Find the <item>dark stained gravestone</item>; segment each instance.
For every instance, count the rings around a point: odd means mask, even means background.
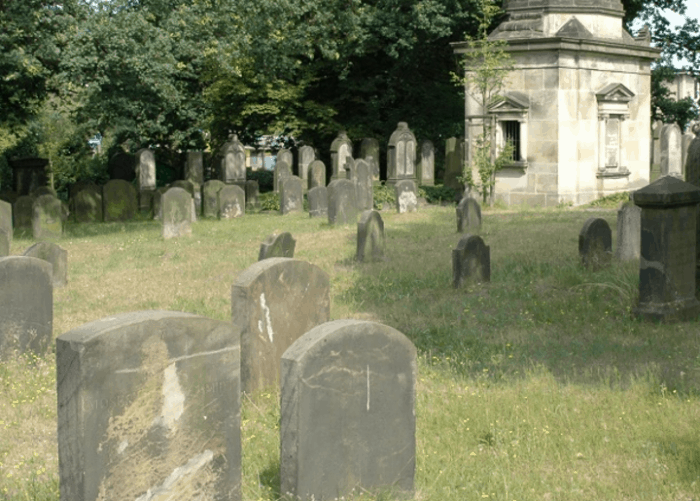
[[[11,242],[10,238],[8,234],[4,229],[0,229],[0,257],[5,257],[10,255],[10,248]]]
[[[63,287],[67,284],[67,251],[55,243],[49,242],[39,242],[26,249],[22,256],[32,257],[46,261],[52,265],[52,285],[54,288]]]
[[[292,344],[282,357],[281,378],[280,466],[281,494],[291,494],[296,499],[340,499],[354,490],[369,491],[388,489],[413,491],[415,469],[415,424],[416,348],[400,331],[378,323],[353,320],[336,320],[313,328]]]
[[[307,192],[307,196],[309,207],[309,213],[310,217],[321,217],[326,218],[328,215],[328,194],[326,186],[317,186],[312,188]]]
[[[368,261],[381,261],[384,257],[385,244],[384,229],[384,224],[380,214],[374,210],[367,210],[362,213],[357,228],[357,246],[356,259],[361,262]]]
[[[258,181],[254,180],[247,180],[245,184],[245,192],[246,208],[251,210],[259,208],[260,205],[259,200],[259,186]]]
[[[457,179],[463,174],[464,160],[464,142],[460,139],[453,137],[446,140],[445,159],[445,168],[443,181],[443,185],[455,191],[455,193],[460,193],[464,192],[464,185]]]
[[[363,211],[373,209],[373,182],[370,164],[363,159],[359,159],[354,162],[355,167],[356,198],[358,205],[358,210]]]
[[[612,257],[612,241],[611,230],[607,222],[601,218],[590,218],[584,224],[579,235],[579,253],[583,266],[589,270],[596,271],[601,269],[609,265]]]
[[[358,212],[356,197],[355,185],[352,181],[345,179],[338,179],[331,181],[327,188],[328,198],[328,219],[330,224],[355,224],[357,220]]]
[[[9,241],[12,241],[13,235],[13,213],[12,206],[10,203],[0,200],[0,230],[6,231]]]
[[[283,215],[293,212],[303,212],[303,186],[301,178],[294,176],[287,176],[279,179],[280,195],[280,213]]]
[[[276,257],[293,258],[294,256],[296,241],[289,232],[284,232],[279,234],[273,234],[268,237],[265,242],[261,244],[258,261],[266,259]]]
[[[53,305],[52,268],[50,263],[36,258],[20,256],[0,257],[0,356],[13,349],[17,349],[23,352],[29,349],[37,353],[45,353],[52,339]]]
[[[621,260],[626,260],[639,259],[640,255],[641,223],[641,209],[630,200],[622,205],[617,213],[617,222],[616,257]]]
[[[86,324],[58,337],[56,341],[60,498],[67,500],[140,500],[173,499],[240,500],[241,463],[240,416],[240,346],[230,323],[181,312],[143,311],[116,315]]]
[[[102,191],[101,187],[95,185],[94,187],[87,187],[78,192],[73,199],[73,215],[76,222],[84,223],[85,222],[101,222],[103,219],[103,208]]]
[[[161,197],[162,229],[162,235],[164,239],[168,239],[183,236],[188,236],[192,234],[191,224],[193,220],[193,199],[189,192],[182,188],[176,187],[170,187]]]
[[[460,201],[456,209],[457,223],[457,233],[463,233],[476,234],[480,232],[482,218],[480,205],[476,200],[465,195]]]
[[[414,212],[418,210],[417,189],[414,180],[404,179],[396,182],[394,186],[398,213]]]
[[[230,219],[243,216],[245,215],[245,192],[240,186],[234,185],[226,185],[220,189],[218,193],[219,205],[219,215],[220,219]]]
[[[700,311],[700,304],[695,296],[696,288],[696,269],[697,255],[696,246],[697,224],[697,212],[700,201],[700,189],[673,176],[665,176],[634,193],[634,203],[642,208],[641,219],[641,248],[639,282],[639,304],[634,310],[635,314],[645,319],[665,321],[672,321],[696,318]]]
[[[319,160],[315,160],[309,165],[308,172],[308,189],[310,190],[316,187],[326,187],[326,168],[323,162]]]
[[[13,207],[13,213],[14,227],[13,231],[22,235],[30,235],[32,231],[33,206],[35,198],[29,195],[19,196]]]
[[[34,200],[32,222],[33,238],[37,240],[48,239],[58,239],[62,237],[67,212],[60,200],[52,195],[47,195],[40,196]]]
[[[136,177],[135,166],[135,160],[134,156],[123,152],[113,155],[108,163],[108,172],[110,179],[120,179],[129,182],[133,181]]]
[[[219,209],[218,193],[226,185],[222,181],[216,180],[211,180],[204,183],[202,187],[202,216],[207,217],[214,218],[218,217]]]
[[[329,320],[330,312],[330,287],[328,275],[316,266],[300,260],[285,258],[270,258],[255,263],[237,277],[232,287],[232,319],[236,336],[240,336],[241,348],[241,378],[243,391],[250,393],[259,389],[278,385],[280,361],[282,354],[294,341],[312,328]]]
[[[105,222],[122,221],[127,221],[133,219],[138,211],[137,196],[136,190],[132,184],[124,180],[118,179],[112,179],[103,186],[103,218]]]
[[[474,235],[465,235],[459,241],[456,249],[452,250],[453,280],[453,284],[454,288],[458,288],[468,283],[481,283],[490,281],[490,248],[486,245],[481,237]]]

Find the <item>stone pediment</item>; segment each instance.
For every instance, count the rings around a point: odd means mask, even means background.
[[[557,32],[555,36],[565,38],[593,38],[592,34],[576,17],[572,17],[569,21],[562,26]]]
[[[529,101],[526,95],[516,92],[509,92],[504,95],[496,97],[488,107],[489,113],[523,113],[529,109]]]
[[[621,83],[610,83],[597,92],[596,95],[598,102],[616,102],[627,103],[632,100],[635,96],[633,92]]]

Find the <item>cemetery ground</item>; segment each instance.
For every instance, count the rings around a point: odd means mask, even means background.
[[[598,272],[584,271],[578,256],[578,233],[588,217],[605,217],[615,234],[616,214],[613,209],[485,210],[481,235],[491,250],[491,282],[456,290],[452,288],[451,251],[458,243],[454,207],[429,206],[405,215],[385,210],[386,259],[377,263],[355,263],[356,225],[333,227],[307,214],[251,214],[232,220],[196,222],[190,237],[162,240],[160,223],[150,221],[69,225],[60,245],[68,251],[68,285],[54,290],[54,337],[88,322],[122,312],[151,309],[184,311],[230,321],[232,284],[238,274],[257,260],[260,245],[270,233],[289,231],[297,241],[295,257],[320,266],[331,278],[331,319],[352,318],[382,322],[408,335],[419,351],[416,397],[416,500],[692,500],[700,496],[700,344],[697,321],[666,325],[641,322],[630,315],[638,294],[638,261],[619,263]],[[53,351],[39,356],[16,356],[0,365],[0,500],[58,500],[55,361]],[[242,396],[243,496],[245,500],[279,500],[279,393],[270,390]],[[394,493],[357,493],[349,499],[394,499]],[[10,253],[21,254],[33,241],[15,237]]]

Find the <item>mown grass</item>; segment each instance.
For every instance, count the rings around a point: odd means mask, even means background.
[[[418,347],[416,500],[691,500],[700,497],[700,350],[697,321],[668,325],[639,322],[630,313],[637,299],[638,263],[617,263],[595,274],[581,268],[578,257],[578,232],[588,217],[604,217],[615,231],[615,211],[608,209],[485,211],[481,235],[491,248],[492,282],[455,291],[451,286],[451,250],[458,240],[454,207],[428,207],[415,214],[384,213],[387,255],[383,263],[355,263],[355,227],[334,227],[305,215],[252,214],[234,221],[202,221],[195,224],[191,238],[163,241],[157,222],[70,226],[62,243],[69,256],[69,286],[54,291],[54,336],[89,321],[120,312],[157,308],[186,311],[226,320],[230,318],[230,287],[237,274],[256,261],[260,243],[274,231],[290,231],[297,240],[295,256],[320,266],[330,275],[332,287],[331,318],[362,318],[386,323],[405,333]],[[38,357],[16,357],[0,367],[0,500],[58,499],[55,371],[52,353]],[[279,498],[279,394],[266,390],[242,399],[243,491],[244,500],[274,500]],[[392,493],[357,493],[349,499],[394,499]],[[16,239],[11,252],[19,255],[32,242]]]

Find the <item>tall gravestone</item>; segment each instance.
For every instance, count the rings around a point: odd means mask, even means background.
[[[67,500],[129,499],[136,500],[176,499],[241,500],[240,377],[240,345],[230,323],[181,312],[142,311],[115,315],[83,325],[58,337],[56,341],[60,498]]]
[[[417,176],[419,184],[425,186],[432,186],[435,184],[434,179],[434,162],[435,164],[434,155],[434,146],[432,142],[428,140],[421,142],[421,159],[418,165],[418,174]]]
[[[374,138],[364,138],[361,143],[360,148],[360,158],[364,159],[370,165],[372,174],[373,184],[380,184],[380,168],[379,164],[380,154],[380,148],[379,141]]]
[[[245,192],[246,208],[251,210],[259,208],[260,205],[259,200],[259,186],[258,181],[254,180],[247,180],[245,186]]]
[[[178,187],[171,187],[161,196],[162,230],[163,239],[167,239],[191,235],[192,231],[191,224],[193,222],[192,197],[189,192],[182,188]]]
[[[662,176],[671,175],[680,178],[682,177],[682,145],[681,130],[676,123],[664,125],[661,130],[660,140],[661,154],[661,164],[660,168]]]
[[[101,222],[103,219],[103,205],[102,188],[96,185],[84,188],[77,193],[74,198],[73,203],[74,218],[76,222],[82,223],[91,222]]]
[[[66,286],[67,282],[67,251],[55,243],[49,242],[38,242],[24,251],[23,256],[31,257],[43,260],[51,264],[52,268],[52,287],[57,288]]]
[[[280,214],[285,215],[294,212],[303,212],[303,184],[301,178],[294,176],[288,176],[280,179]]]
[[[481,214],[481,209],[479,203],[474,199],[465,195],[460,201],[456,209],[457,223],[457,231],[460,233],[476,234],[480,232],[482,219]]]
[[[331,144],[330,150],[331,154],[331,171],[332,169],[331,181],[338,179],[347,179],[346,172],[348,161],[353,159],[353,147],[351,142],[345,131],[340,131],[337,136]]]
[[[399,122],[397,128],[390,137],[387,149],[387,185],[395,185],[398,181],[405,180],[411,180],[415,182],[416,176],[416,159],[417,145],[415,135],[409,130],[407,122]]]
[[[359,159],[354,162],[355,166],[355,178],[354,180],[356,184],[356,198],[358,206],[358,210],[363,211],[373,209],[373,180],[370,166],[364,159]]]
[[[222,158],[220,172],[222,181],[227,184],[236,184],[243,185],[246,180],[246,164],[245,147],[238,139],[237,135],[233,134],[229,139],[222,147],[220,154]]]
[[[329,184],[327,188],[328,198],[328,219],[330,224],[355,224],[357,220],[358,212],[356,197],[355,185],[352,181],[345,179],[336,179]]]
[[[63,233],[64,225],[67,215],[66,210],[60,200],[52,195],[42,195],[34,200],[33,209],[32,226],[34,239],[38,240],[47,239],[58,239],[62,237]]]
[[[115,180],[108,181],[103,187],[102,193],[103,203],[103,217],[105,222],[120,221],[125,221],[133,219],[137,211],[137,196],[136,191],[132,184],[124,180]]]
[[[445,168],[443,180],[443,185],[451,189],[457,193],[464,193],[464,185],[459,181],[459,177],[462,176],[462,172],[464,163],[464,140],[453,137],[446,140],[445,157]]]
[[[384,257],[385,245],[384,224],[380,214],[375,210],[366,210],[361,215],[357,228],[357,246],[356,259],[361,262],[374,261],[381,261]]]
[[[31,257],[17,256],[0,257],[0,357],[12,350],[16,349],[22,352],[29,350],[39,353],[46,353],[52,338],[53,310],[52,265],[46,261]]]
[[[198,212],[196,202],[196,195],[199,190],[197,190],[197,186],[192,181],[188,180],[177,180],[172,182],[169,186],[169,188],[181,188],[188,192],[191,198],[190,203],[192,216],[190,217],[193,222],[197,220],[197,216]]]
[[[218,196],[219,192],[225,185],[222,181],[216,180],[211,180],[204,183],[202,187],[202,213],[203,217],[207,217],[214,218],[218,217],[219,211],[219,200]]]
[[[157,220],[162,221],[163,217],[162,210],[162,196],[171,188],[167,187],[161,187],[156,189],[153,195],[152,206],[153,215],[153,219]]]
[[[651,157],[652,161],[650,169],[650,181],[653,182],[661,176],[661,131],[663,127],[663,123],[659,120],[652,123]]]
[[[685,180],[695,186],[700,187],[700,136],[696,136],[690,144],[688,150],[685,166]]]
[[[243,391],[250,393],[258,389],[278,385],[280,360],[285,350],[297,339],[312,328],[329,320],[330,312],[330,287],[328,275],[316,266],[300,260],[285,258],[270,258],[255,263],[237,277],[232,287],[232,317],[236,337],[240,335],[241,349],[241,377]]]
[[[230,219],[240,217],[245,215],[245,192],[239,185],[226,185],[218,192],[219,210],[219,217],[222,219]]]
[[[0,230],[5,231],[10,241],[12,240],[13,236],[13,214],[12,205],[6,201],[0,200]]]
[[[418,210],[417,189],[414,181],[410,179],[404,179],[396,182],[394,186],[397,208],[398,213],[414,212]]]
[[[688,155],[688,151],[692,142],[695,138],[695,135],[691,132],[687,132],[682,135],[682,157],[681,161],[682,169],[682,178],[685,179],[686,170],[685,169]]]
[[[607,222],[601,218],[589,218],[584,224],[579,234],[579,253],[583,266],[589,270],[596,271],[601,269],[609,265],[612,257],[612,237],[611,230]]]
[[[319,160],[315,160],[309,165],[308,178],[308,189],[310,190],[316,187],[326,187],[326,168],[324,163]]]
[[[317,186],[312,188],[307,192],[307,196],[309,207],[309,213],[310,217],[322,217],[326,218],[328,215],[328,194],[326,186]]]
[[[195,211],[198,217],[202,212],[202,206],[201,185],[203,184],[204,174],[204,165],[203,152],[199,151],[188,151],[187,153],[185,167],[184,178],[192,183],[194,187],[194,195]]]
[[[481,283],[490,281],[490,247],[486,245],[481,237],[474,235],[465,235],[459,241],[456,249],[452,250],[453,282],[453,287],[458,288],[468,283]]]
[[[13,205],[13,211],[14,231],[22,235],[27,235],[32,233],[33,206],[35,198],[28,195],[24,195],[17,198],[16,202]]]
[[[402,333],[386,325],[358,320],[336,320],[313,328],[293,343],[282,357],[281,379],[280,464],[281,493],[290,493],[296,499],[338,499],[355,491],[374,491],[380,489],[413,490],[415,468],[415,419],[416,349]]]
[[[617,237],[616,241],[617,245],[616,254],[617,258],[624,261],[628,260],[639,259],[640,255],[641,223],[641,209],[630,200],[622,205],[617,213]]]
[[[634,310],[635,314],[643,318],[664,321],[671,321],[695,318],[700,312],[700,304],[696,298],[697,230],[697,212],[700,201],[700,189],[672,176],[665,176],[634,193],[634,203],[642,209],[641,218],[641,250],[639,280],[639,303]]]
[[[273,174],[273,187],[275,192],[279,192],[279,182],[281,177],[289,176],[292,175],[293,155],[291,151],[287,149],[282,149],[277,152],[275,166]]]
[[[138,150],[135,154],[135,171],[138,184],[139,210],[147,210],[151,209],[153,193],[156,188],[156,165],[154,152],[146,148]]]
[[[315,160],[315,152],[312,146],[305,145],[299,148],[298,176],[302,179],[303,183],[303,187],[307,185],[308,173],[308,168],[311,163]]]
[[[294,256],[296,241],[289,232],[285,232],[278,234],[272,234],[261,244],[259,253],[258,262],[266,259],[278,257],[285,258],[293,258]]]

